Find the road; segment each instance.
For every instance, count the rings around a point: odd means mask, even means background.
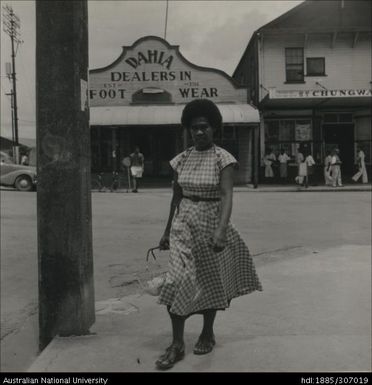
[[[296,249],[307,248],[316,252],[323,249],[345,245],[371,245],[370,192],[308,192],[304,193],[288,192],[257,192],[248,190],[236,192],[234,196],[233,221],[250,248],[251,252],[264,262],[267,255],[278,255],[282,258],[296,253]],[[157,245],[166,222],[170,200],[170,190],[144,190],[137,194],[125,193],[92,193],[93,229],[93,239],[96,301],[128,295],[140,289],[135,277],[145,272],[145,256],[148,248]],[[23,371],[30,365],[37,353],[37,257],[36,194],[2,190],[1,195],[1,371]],[[162,266],[166,267],[167,253],[162,253],[159,259]]]

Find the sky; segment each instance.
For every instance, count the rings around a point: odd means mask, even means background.
[[[180,46],[180,51],[185,58],[196,65],[220,69],[231,76],[237,65],[254,31],[304,1],[264,0],[259,1],[243,0],[238,1],[228,0],[211,1],[191,0],[184,1],[168,0],[168,20],[165,39],[171,44]],[[105,0],[88,0],[89,56],[89,69],[104,67],[112,63],[122,53],[122,46],[129,46],[143,36],[152,35],[164,38],[165,30],[166,0],[138,0],[134,1],[120,0],[113,1]],[[35,120],[35,1],[1,0],[1,5],[9,4],[21,21],[21,36],[23,43],[18,46],[16,59],[18,116],[19,120],[19,138],[35,138],[36,133]],[[1,136],[11,138],[11,108],[10,97],[5,95],[11,91],[11,84],[5,74],[5,63],[11,61],[10,37],[4,33],[2,24],[1,26]]]

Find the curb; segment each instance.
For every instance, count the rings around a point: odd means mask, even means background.
[[[248,192],[252,193],[261,192],[357,192],[361,192],[372,191],[372,186],[369,184],[365,186],[351,186],[346,185],[342,187],[336,187],[314,186],[308,188],[296,186],[266,186],[254,188],[253,185],[239,186],[234,186],[234,192]],[[171,187],[153,187],[145,188],[145,187],[137,194],[141,196],[141,192],[172,192]],[[117,189],[119,190],[112,191],[108,190],[104,191],[95,190],[91,190],[92,193],[120,193],[133,195],[132,191],[128,191],[125,189]]]

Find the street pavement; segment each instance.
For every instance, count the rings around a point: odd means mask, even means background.
[[[370,247],[350,245],[319,251],[299,249],[281,255],[275,254],[262,263],[256,258],[258,270],[264,290],[233,300],[231,308],[218,314],[215,330],[217,344],[213,352],[204,356],[193,355],[192,348],[201,330],[201,316],[195,316],[186,322],[186,358],[175,365],[170,371],[183,372],[321,372],[371,371],[371,292]],[[170,341],[170,324],[164,307],[156,304],[156,298],[144,293],[96,302],[97,321],[91,335],[83,337],[57,338],[49,345],[30,368],[29,372],[143,372],[155,371],[154,361]]]
[[[255,323],[251,324],[246,313],[241,320],[246,324],[253,343],[254,330],[250,331],[251,327],[265,321],[265,317],[260,321],[257,314],[271,314],[265,306],[265,298],[270,292],[271,281],[265,282],[265,276],[270,276],[270,270],[288,261],[302,261],[306,253],[313,256],[309,261],[315,261],[325,253],[325,259],[338,263],[337,259],[332,253],[338,254],[338,248],[349,247],[350,256],[344,260],[346,270],[353,270],[358,256],[370,253],[371,229],[370,205],[371,201],[370,186],[348,186],[344,189],[320,191],[313,187],[300,192],[283,190],[282,186],[270,186],[257,189],[236,187],[234,197],[233,221],[249,246],[258,266],[265,290],[233,301],[231,309],[220,314],[216,326],[216,331],[220,334],[214,355],[226,348],[223,335],[232,337],[245,332],[240,325],[238,330],[226,330],[225,323],[238,322],[225,317],[241,318],[239,307],[258,310],[261,303],[266,312],[255,313]],[[141,366],[141,370],[153,370],[153,359],[165,347],[169,339],[169,325],[163,308],[155,303],[155,298],[140,294],[141,290],[136,278],[145,272],[144,259],[148,248],[156,245],[164,228],[170,203],[170,189],[145,189],[136,194],[121,191],[116,193],[93,193],[93,237],[95,276],[95,294],[97,305],[97,321],[93,328],[98,334],[83,338],[93,342],[111,333],[113,341],[116,333],[124,346],[132,346],[143,355],[148,357],[148,366]],[[37,255],[36,232],[36,194],[2,190],[1,198],[1,371],[18,371],[33,370],[55,344],[69,339],[57,339],[37,358]],[[125,322],[137,318],[132,327],[151,318],[153,313],[161,323],[154,332],[151,325],[143,326],[152,337],[143,345],[135,331]],[[195,358],[190,352],[201,322],[197,317],[188,321],[189,334],[188,355],[180,367]],[[343,306],[345,299],[354,303],[359,291],[352,286],[348,295],[344,298],[342,288],[335,286],[334,295],[337,305]],[[166,268],[167,253],[158,256],[162,269]],[[313,309],[308,313],[322,316],[313,298]],[[292,281],[294,293],[299,291],[300,280]],[[280,334],[261,335],[275,342]],[[363,272],[367,272],[371,261],[364,258]],[[110,355],[110,342],[100,347]],[[330,276],[326,283],[335,281],[336,275],[329,272]],[[141,311],[127,309],[128,301]],[[283,291],[278,303],[286,299],[288,292]],[[362,321],[366,319],[364,313],[357,316]],[[116,323],[120,324],[121,333],[114,327]],[[208,367],[203,364],[200,370],[209,371]],[[311,268],[308,277],[315,280]],[[359,335],[350,328],[350,336]],[[328,286],[323,288],[325,293],[331,292]],[[294,317],[293,326],[297,325],[298,319]],[[124,305],[124,312],[116,310]],[[108,372],[113,367],[106,363]],[[232,365],[230,370],[236,370],[237,366]],[[138,318],[139,314],[147,316]]]

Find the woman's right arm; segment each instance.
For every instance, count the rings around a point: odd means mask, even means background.
[[[171,202],[169,215],[166,227],[163,235],[159,243],[160,249],[165,250],[169,249],[169,238],[171,226],[173,218],[175,211],[179,204],[182,198],[182,189],[180,185],[178,183],[178,176],[177,172],[174,172],[173,185],[173,193]]]

